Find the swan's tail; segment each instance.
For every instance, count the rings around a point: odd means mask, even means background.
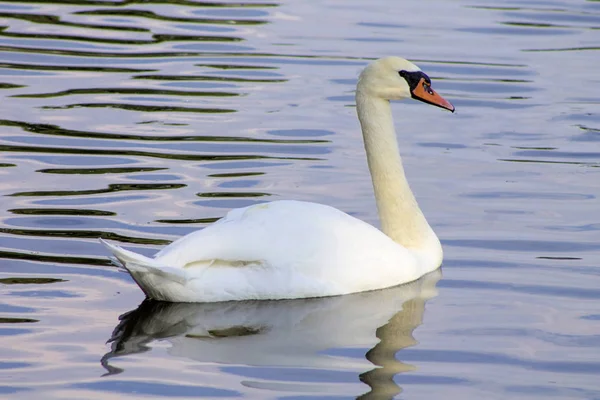
[[[102,239],[100,241],[114,256],[119,262],[123,268],[125,268],[148,297],[158,300],[173,301],[174,294],[183,291],[188,278],[185,270],[180,268],[165,266],[162,265],[154,259],[130,251],[109,243]]]

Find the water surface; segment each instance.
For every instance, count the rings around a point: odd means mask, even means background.
[[[395,2],[383,1],[241,1],[0,1],[0,292],[0,394],[8,399],[121,398],[327,398],[600,399],[600,212],[600,128],[597,62],[599,49],[600,3],[596,1],[465,1]],[[394,54],[414,60],[433,78],[435,88],[457,106],[455,115],[411,101],[393,106],[408,177],[424,211],[445,247],[443,269],[408,286],[330,299],[190,305],[171,305],[146,301],[130,277],[112,267],[97,240],[101,236],[148,255],[168,242],[221,218],[229,209],[277,199],[301,199],[332,205],[376,225],[376,212],[354,107],[353,91],[358,73],[370,60]]]

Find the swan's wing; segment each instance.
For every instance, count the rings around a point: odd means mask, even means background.
[[[407,254],[406,250],[392,241],[380,231],[374,227],[334,208],[316,203],[293,201],[276,201],[233,210],[222,219],[204,229],[190,234],[172,243],[157,254],[154,258],[164,265],[186,267],[215,265],[222,264],[232,266],[261,265],[275,265],[279,268],[286,266],[293,267],[299,264],[314,265],[315,268],[330,263],[349,262],[356,263],[365,262],[367,258],[373,263],[385,262],[391,254]]]

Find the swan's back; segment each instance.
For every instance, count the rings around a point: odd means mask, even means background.
[[[255,205],[230,211],[224,218],[200,231],[195,232],[180,239],[158,253],[155,258],[168,265],[183,267],[199,260],[208,260],[219,259],[233,261],[243,261],[262,260],[280,266],[288,263],[290,267],[299,262],[309,265],[340,263],[341,257],[347,260],[346,264],[349,269],[355,260],[385,261],[385,257],[395,253],[399,256],[408,256],[409,252],[389,238],[375,227],[330,206],[315,203],[287,200]]]

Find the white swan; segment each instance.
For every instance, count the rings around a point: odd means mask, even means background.
[[[175,302],[211,302],[232,300],[305,298],[347,294],[389,287],[413,281],[441,266],[442,252],[440,242],[423,215],[405,177],[398,148],[389,101],[412,98],[453,111],[454,107],[431,89],[430,80],[416,65],[402,58],[388,57],[373,62],[361,72],[356,91],[356,103],[381,224],[382,231],[335,208],[315,203],[295,201],[276,201],[233,210],[214,224],[180,238],[150,258],[129,251],[101,240],[128,271],[147,296],[154,299]]]

